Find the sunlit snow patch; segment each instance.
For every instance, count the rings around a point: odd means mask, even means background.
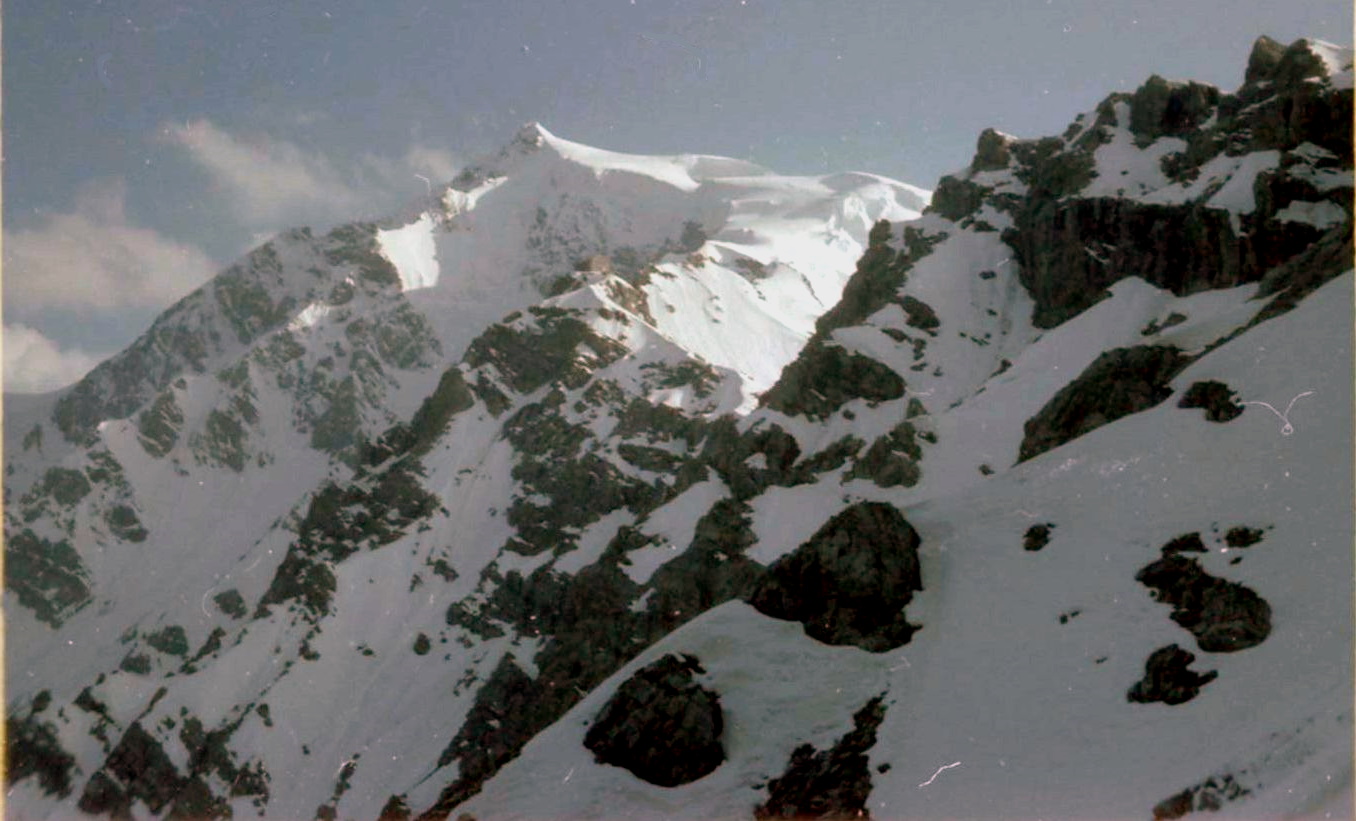
[[[432,287],[439,280],[439,268],[433,234],[434,222],[431,214],[425,213],[416,221],[396,229],[379,231],[377,237],[382,253],[396,268],[403,291]]]
[[[312,327],[330,311],[330,306],[323,303],[316,302],[309,305],[297,314],[288,325],[289,330],[297,331],[306,328]]]

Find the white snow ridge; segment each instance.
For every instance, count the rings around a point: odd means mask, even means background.
[[[1181,818],[1343,818],[1352,816],[1352,238],[1349,51],[1307,40],[1286,46],[1263,38],[1235,92],[1154,78],[1080,116],[1064,136],[1031,140],[985,131],[968,166],[928,191],[864,172],[794,178],[720,156],[632,156],[565,141],[535,123],[397,218],[276,236],[161,316],[135,344],[58,394],[5,399],[8,802],[13,817],[374,818]]]

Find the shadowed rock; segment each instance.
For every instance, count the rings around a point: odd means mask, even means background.
[[[1213,776],[1164,800],[1154,807],[1152,816],[1154,820],[1179,818],[1193,812],[1220,810],[1225,803],[1250,795],[1251,791],[1237,782],[1231,773],[1220,776]]]
[[[1198,532],[1192,532],[1174,538],[1161,548],[1161,552],[1164,557],[1171,556],[1186,552],[1205,553],[1207,550]]]
[[[1069,384],[1058,392],[1036,415],[1026,422],[1018,461],[1025,461],[1124,416],[1148,409],[1167,399],[1172,393],[1169,382],[1190,360],[1175,348],[1162,346],[1139,346],[1106,351]]]
[[[660,786],[671,787],[696,781],[715,770],[726,759],[721,740],[723,721],[718,694],[695,683],[692,675],[705,672],[695,657],[685,654],[681,658],[670,654],[637,672],[620,686],[586,734],[584,744],[600,762],[624,768],[643,780]]]
[[[64,798],[70,794],[72,787],[72,773],[75,767],[75,758],[61,746],[56,725],[40,721],[35,714],[41,711],[35,708],[30,715],[22,718],[12,715],[6,719],[7,758],[5,772],[5,782],[11,786],[30,776],[36,776],[44,794]]]
[[[1202,674],[1189,670],[1188,666],[1195,660],[1195,655],[1173,644],[1155,651],[1147,660],[1144,677],[1127,692],[1128,701],[1141,703],[1160,702],[1170,705],[1181,704],[1195,697],[1202,686],[1216,678],[1218,672],[1210,671]]]
[[[1052,523],[1045,523],[1041,524],[1035,524],[1028,528],[1023,539],[1023,550],[1034,552],[1040,550],[1048,544],[1052,529],[1056,526]]]
[[[907,622],[903,610],[915,591],[922,590],[916,532],[892,504],[870,502],[853,505],[832,518],[804,544],[772,565],[748,600],[758,611],[775,618],[800,621],[810,637],[832,645],[849,644],[878,653],[906,644],[916,627]]]
[[[1221,423],[1231,421],[1243,413],[1244,407],[1236,402],[1234,392],[1224,383],[1213,380],[1194,382],[1179,401],[1177,407],[1182,408],[1202,408],[1205,412],[1205,416],[1209,421]]]
[[[1261,541],[1264,536],[1264,531],[1259,528],[1251,528],[1244,526],[1236,526],[1227,531],[1225,537],[1226,544],[1231,548],[1246,548]]]
[[[1275,73],[1286,50],[1286,46],[1267,36],[1263,35],[1255,41],[1249,58],[1245,75],[1245,83],[1250,85],[1262,82],[1269,82],[1275,79]]]
[[[1090,127],[1072,128],[1064,140],[1016,141],[1005,147],[1017,163],[1014,173],[1028,185],[1028,195],[1009,204],[1015,220],[1002,238],[1013,249],[1020,280],[1035,302],[1032,320],[1037,327],[1054,327],[1106,297],[1109,285],[1130,274],[1180,296],[1257,281],[1311,247],[1323,231],[1277,216],[1291,202],[1329,200],[1350,213],[1347,196],[1338,189],[1319,190],[1290,166],[1313,161],[1290,152],[1308,142],[1328,152],[1326,162],[1346,170],[1351,164],[1352,89],[1332,83],[1325,63],[1303,39],[1285,47],[1265,37],[1255,44],[1244,85],[1233,95],[1199,83],[1177,83],[1153,76],[1132,95],[1114,94],[1099,105],[1097,119]],[[1250,214],[1234,215],[1200,201],[1177,204],[1139,202],[1130,197],[1085,196],[1080,193],[1097,171],[1090,152],[1109,139],[1114,126],[1128,127],[1141,147],[1166,136],[1185,141],[1185,149],[1164,155],[1161,169],[1170,179],[1184,183],[1194,181],[1212,159],[1265,150],[1282,151],[1279,167],[1259,173],[1253,186],[1258,206]],[[946,215],[956,220],[988,204],[1003,210],[1003,201],[967,178],[939,184]],[[1339,226],[1331,238],[1332,264],[1296,263],[1286,277],[1317,282],[1350,268],[1350,224]],[[1129,106],[1128,122],[1118,122],[1117,104]]]
[[[972,171],[1000,170],[1007,167],[1011,159],[1010,145],[1015,139],[992,128],[988,128],[981,133],[977,141],[976,152],[970,167]]]
[[[1173,554],[1152,563],[1141,570],[1135,579],[1155,591],[1157,600],[1174,606],[1171,619],[1194,634],[1201,650],[1209,652],[1230,652],[1245,649],[1259,644],[1269,635],[1271,610],[1267,602],[1251,589],[1207,574],[1196,560]]]
[[[936,214],[954,222],[958,222],[975,213],[983,206],[986,197],[991,193],[991,189],[974,182],[951,175],[940,178],[925,213]]]
[[[873,699],[854,715],[854,729],[845,735],[830,750],[817,752],[811,744],[804,744],[794,750],[784,775],[769,782],[769,799],[755,809],[755,818],[840,819],[870,817],[865,803],[872,787],[867,752],[876,742],[876,730],[884,718],[883,694]]]
[[[1220,98],[1220,91],[1215,87],[1194,82],[1184,83],[1168,81],[1158,75],[1154,75],[1134,93],[1131,102],[1130,130],[1147,144],[1161,136],[1183,136],[1208,118]]]
[[[116,815],[126,813],[134,799],[141,799],[151,812],[158,812],[167,805],[184,786],[184,781],[158,741],[143,729],[139,722],[133,722],[107,760],[105,770],[96,772],[87,784],[78,805],[82,811],[94,814],[107,812]],[[116,782],[109,776],[116,776]]]

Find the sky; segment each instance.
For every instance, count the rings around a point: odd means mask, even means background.
[[[159,313],[253,246],[286,227],[331,225],[390,214],[425,193],[424,178],[449,181],[459,168],[509,141],[520,125],[533,120],[566,139],[615,150],[646,154],[703,153],[739,157],[787,174],[869,171],[928,188],[969,162],[978,132],[990,126],[1024,138],[1055,134],[1111,92],[1133,90],[1152,73],[1234,89],[1241,83],[1250,45],[1262,33],[1284,42],[1308,36],[1350,46],[1353,10],[1348,0],[949,0],[535,0],[237,1],[229,4],[170,0],[9,0],[3,6],[3,259],[4,389],[37,392],[59,388],[134,340]]]

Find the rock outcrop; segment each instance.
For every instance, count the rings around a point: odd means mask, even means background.
[[[1198,532],[1191,532],[1174,538],[1161,548],[1161,552],[1164,558],[1187,552],[1206,553],[1207,550]]]
[[[837,514],[796,550],[773,563],[747,601],[762,613],[776,618],[802,622],[808,636],[833,645],[849,644],[878,653],[906,644],[917,628],[905,619],[904,608],[922,587],[918,553],[919,535],[893,505],[875,502],[858,503]]]
[[[1051,530],[1056,526],[1052,523],[1042,523],[1031,525],[1026,531],[1023,538],[1023,549],[1032,552],[1041,551],[1049,542]]]
[[[1173,644],[1156,650],[1146,661],[1144,677],[1133,685],[1127,694],[1128,701],[1141,703],[1160,702],[1170,705],[1185,703],[1197,695],[1201,687],[1215,679],[1219,673],[1212,671],[1201,674],[1187,669],[1195,660],[1195,655]]]
[[[726,758],[722,744],[723,720],[718,694],[694,682],[694,675],[705,672],[695,657],[685,654],[681,658],[670,654],[639,670],[620,686],[586,734],[584,744],[600,762],[624,768],[643,780],[660,786],[671,787],[693,782],[713,772]]]
[[[1136,580],[1155,591],[1157,600],[1173,607],[1171,618],[1194,635],[1201,650],[1209,652],[1231,652],[1246,649],[1261,643],[1269,635],[1271,626],[1271,607],[1256,592],[1245,586],[1209,575],[1196,559],[1174,554],[1158,560],[1143,568],[1136,576]]]
[[[1067,386],[1059,391],[1026,425],[1017,461],[1025,461],[1122,417],[1157,405],[1171,395],[1170,381],[1190,360],[1175,348],[1162,346],[1140,346],[1110,350],[1102,354]]]
[[[981,134],[969,169],[940,179],[928,211],[964,226],[981,227],[978,211],[986,207],[1011,215],[1012,224],[1002,235],[1018,262],[1020,280],[1034,299],[1033,324],[1046,329],[1058,325],[1104,298],[1111,283],[1133,275],[1180,295],[1257,281],[1270,270],[1305,251],[1327,229],[1323,223],[1297,218],[1285,210],[1292,204],[1330,203],[1324,211],[1343,224],[1349,250],[1350,184],[1331,184],[1332,177],[1311,173],[1316,162],[1332,171],[1351,169],[1352,89],[1330,81],[1328,65],[1304,39],[1285,47],[1264,36],[1254,46],[1244,85],[1231,95],[1201,83],[1169,81],[1154,75],[1132,94],[1110,94],[1090,116],[1080,117],[1062,138],[1015,140],[990,129]],[[1099,172],[1097,149],[1114,140],[1116,129],[1124,129],[1141,149],[1168,137],[1186,145],[1162,156],[1162,175],[1184,188],[1155,203],[1132,198],[1136,181],[1128,179],[1122,192],[1084,193]],[[1257,174],[1247,185],[1255,200],[1253,208],[1211,201],[1229,179],[1228,175],[1205,180],[1194,197],[1184,189],[1205,173],[1232,166],[1231,174]],[[1275,160],[1259,157],[1260,173],[1229,160],[1267,150],[1277,152]],[[1008,171],[1026,187],[1023,193],[1002,190],[1002,172]]]
[[[845,735],[829,750],[817,752],[811,744],[804,744],[793,751],[786,770],[781,777],[772,780],[768,786],[769,798],[755,809],[755,818],[842,819],[869,817],[866,801],[871,789],[870,763],[866,752],[875,744],[877,730],[886,713],[882,695],[871,700],[854,715],[854,729]]]
[[[1243,413],[1244,407],[1237,403],[1234,392],[1225,384],[1216,380],[1195,381],[1183,395],[1177,404],[1178,408],[1202,408],[1205,412],[1205,418],[1213,422],[1221,423],[1231,421]]]
[[[1131,97],[1131,120],[1128,128],[1146,145],[1162,136],[1180,137],[1188,134],[1206,121],[1219,101],[1221,95],[1219,89],[1208,85],[1192,82],[1172,82],[1154,74]]]
[[[1152,816],[1155,821],[1180,818],[1194,812],[1212,812],[1220,810],[1224,804],[1250,795],[1251,791],[1240,784],[1231,773],[1220,776],[1213,776],[1162,801],[1153,808]]]
[[[1043,328],[1054,327],[1103,299],[1110,285],[1131,274],[1180,296],[1259,280],[1266,271],[1306,249],[1318,235],[1310,226],[1270,221],[1255,225],[1250,218],[1241,233],[1234,226],[1234,216],[1228,211],[1199,204],[1163,205],[1110,197],[1072,198],[1041,203],[1033,200],[1017,215],[1016,228],[1004,234],[1018,261],[1021,281],[1036,302],[1032,323]]]

